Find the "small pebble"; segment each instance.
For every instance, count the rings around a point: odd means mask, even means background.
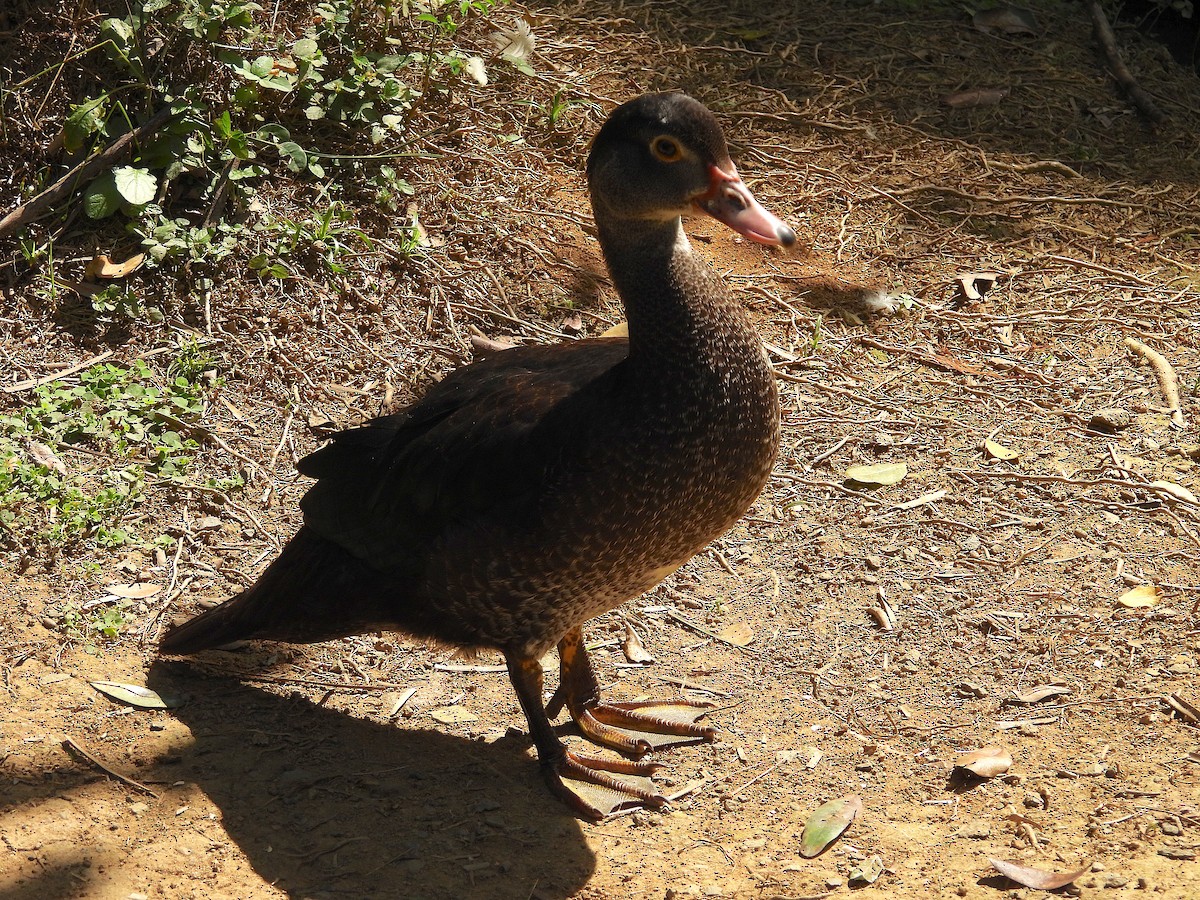
[[[1111,433],[1128,427],[1131,421],[1131,417],[1128,411],[1118,408],[1106,408],[1098,410],[1092,414],[1088,424],[1088,429],[1095,432]]]
[[[955,837],[967,838],[977,840],[985,839],[991,836],[991,829],[989,824],[983,820],[975,820],[963,824],[955,833]]]

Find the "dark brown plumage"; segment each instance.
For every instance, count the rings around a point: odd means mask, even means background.
[[[662,803],[657,794],[622,783],[612,773],[648,774],[647,763],[612,763],[567,753],[554,734],[542,702],[540,657],[558,644],[562,679],[549,712],[567,706],[586,736],[640,757],[650,746],[620,729],[711,737],[709,727],[669,724],[653,709],[602,703],[580,636],[581,623],[653,587],[736,521],[755,499],[770,471],[778,442],[779,414],[775,382],[757,335],[739,304],[693,252],[682,230],[679,215],[698,208],[764,244],[791,245],[793,232],[755,202],[730,161],[720,128],[705,107],[680,93],[643,96],[618,108],[600,130],[589,158],[588,175],[600,244],[628,316],[630,336],[506,350],[450,374],[409,409],[342,433],[300,463],[300,471],[318,480],[302,501],[305,524],[252,588],[167,633],[160,648],[167,653],[189,653],[246,638],[311,642],[383,628],[458,644],[502,650],[551,787],[583,815],[598,819],[602,812],[563,783],[563,777],[605,785],[627,801]]]

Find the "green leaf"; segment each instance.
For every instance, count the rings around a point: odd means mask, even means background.
[[[803,858],[812,858],[821,854],[847,829],[853,820],[862,811],[862,800],[858,797],[852,795],[830,801],[818,808],[808,820],[803,831],[799,853]]]
[[[242,160],[246,160],[252,158],[252,154],[247,142],[246,135],[240,131],[234,131],[229,137],[227,146],[232,155]]]
[[[133,37],[133,30],[126,21],[116,18],[108,18],[103,21],[100,29],[101,35],[108,37],[123,51],[128,49]]]
[[[385,74],[389,74],[397,69],[407,65],[410,57],[404,56],[391,55],[381,57],[374,62],[374,67],[377,72]]]
[[[219,138],[226,140],[231,136],[232,132],[231,116],[229,110],[225,110],[213,120],[214,130]]]
[[[148,203],[154,199],[157,188],[157,179],[146,169],[124,166],[113,170],[114,180],[116,189],[126,202],[135,205],[140,205]]]
[[[295,172],[301,172],[308,166],[308,155],[298,144],[292,141],[283,141],[278,144],[278,149],[280,153],[285,159],[289,169]]]
[[[109,698],[136,708],[149,709],[168,709],[177,708],[183,704],[182,698],[171,696],[164,696],[148,688],[136,685],[102,681],[90,682],[91,686]]]
[[[257,132],[257,137],[262,140],[277,142],[282,141],[290,140],[290,132],[284,126],[276,124],[269,124],[260,128]]]
[[[275,65],[275,59],[270,56],[265,55],[257,57],[253,62],[247,61],[246,66],[246,71],[250,74],[259,78],[264,78],[269,76]]]
[[[73,107],[64,124],[64,148],[71,152],[76,152],[81,149],[88,138],[102,129],[104,125],[105,111],[104,98],[100,97]]]
[[[504,61],[523,74],[528,76],[532,76],[536,75],[536,71],[524,58],[506,55],[503,57]]]
[[[120,207],[122,200],[115,183],[114,174],[110,171],[94,180],[84,193],[84,210],[89,219],[103,219],[111,215]]]
[[[296,58],[304,60],[312,60],[316,58],[320,52],[318,44],[315,40],[306,38],[296,41],[293,47],[293,54]]]

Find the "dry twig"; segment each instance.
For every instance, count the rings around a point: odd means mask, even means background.
[[[1169,361],[1163,356],[1143,343],[1131,337],[1126,337],[1124,344],[1147,361],[1153,368],[1170,412],[1172,426],[1181,429],[1186,426],[1182,410],[1177,376]]]
[[[130,787],[145,793],[156,799],[160,799],[160,794],[147,786],[113,769],[101,761],[69,737],[62,741],[63,748],[72,754],[84,760],[110,777]]]
[[[19,206],[0,220],[0,239],[28,224],[103,169],[116,163],[134,142],[142,142],[155,133],[172,118],[172,109],[168,106],[160,110],[149,120],[138,128],[118,138],[112,145],[88,158],[74,167],[48,188],[27,202]]]
[[[1115,36],[1101,6],[1100,0],[1090,0],[1088,7],[1093,24],[1095,35],[1105,56],[1111,72],[1140,113],[1154,125],[1159,125],[1166,121],[1167,117],[1157,106],[1148,94],[1141,88],[1124,63],[1116,44]]]

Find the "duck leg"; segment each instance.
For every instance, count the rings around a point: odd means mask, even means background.
[[[615,810],[635,805],[662,806],[667,800],[653,789],[647,778],[660,767],[653,763],[604,759],[570,752],[555,734],[542,702],[543,671],[538,659],[506,654],[508,672],[529,725],[530,735],[536,747],[545,778],[552,792],[582,817],[596,822]],[[645,787],[614,777],[614,775],[638,776],[644,781]],[[575,789],[568,782],[579,786]]]
[[[584,645],[581,628],[577,627],[569,631],[558,644],[560,659],[560,685],[546,707],[547,715],[553,717],[565,706],[584,735],[595,742],[639,758],[654,748],[651,742],[637,733],[667,735],[706,740],[715,738],[715,728],[694,723],[699,711],[711,707],[709,703],[680,700],[631,703],[606,702],[601,700],[599,686]]]

